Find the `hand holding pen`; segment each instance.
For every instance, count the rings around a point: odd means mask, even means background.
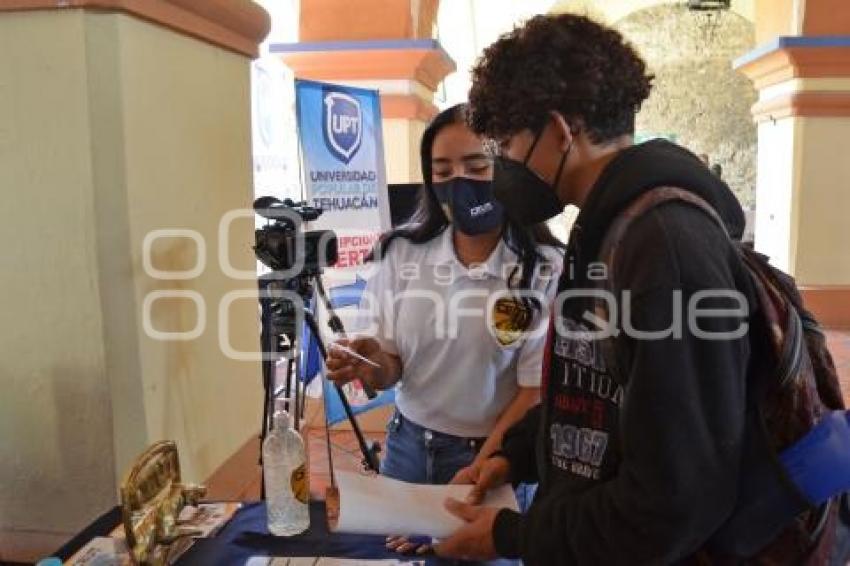
[[[367,386],[376,389],[386,389],[397,381],[400,368],[400,364],[397,357],[383,352],[378,341],[373,338],[340,339],[329,345],[326,363],[329,371],[328,378],[335,383],[341,385],[359,379]]]

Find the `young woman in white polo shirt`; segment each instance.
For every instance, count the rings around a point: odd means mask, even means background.
[[[529,230],[513,224],[490,190],[494,167],[481,140],[466,127],[465,106],[459,105],[440,113],[424,132],[421,145],[423,179],[418,209],[409,223],[384,236],[372,256],[377,263],[369,276],[361,309],[370,334],[344,343],[379,365],[375,368],[333,348],[327,362],[329,378],[341,384],[359,378],[378,390],[396,386],[396,410],[390,422],[381,474],[414,483],[448,483],[459,470],[499,449],[503,433],[538,401],[548,304],[555,292],[562,262],[560,243],[543,224]]]

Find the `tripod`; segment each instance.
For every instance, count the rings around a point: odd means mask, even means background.
[[[338,334],[345,334],[342,322],[336,314],[321,281],[320,270],[303,273],[291,279],[283,279],[274,272],[261,276],[258,280],[262,322],[261,340],[263,354],[262,371],[264,391],[264,403],[260,438],[262,444],[270,429],[275,399],[283,392],[286,411],[292,410],[296,431],[299,429],[304,410],[306,391],[300,380],[301,348],[303,341],[303,325],[299,324],[302,315],[316,341],[322,359],[327,358],[327,351],[314,315],[306,305],[316,294],[322,301],[328,313],[328,324],[332,331]],[[341,385],[333,384],[354,433],[363,458],[362,462],[365,469],[378,472],[380,445],[376,442],[368,445]],[[282,387],[277,387],[275,380],[278,360],[285,357],[287,366],[286,381]],[[335,487],[329,431],[326,414],[326,436],[332,485]],[[305,306],[301,311],[293,301],[281,296],[285,292],[296,294]],[[261,498],[265,500],[265,481],[263,477],[261,485]],[[364,387],[370,399],[376,395],[371,389]],[[263,463],[261,449],[259,464]],[[323,395],[331,394],[326,390]]]

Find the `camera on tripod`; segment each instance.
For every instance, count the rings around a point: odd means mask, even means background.
[[[321,209],[309,206],[304,202],[296,203],[290,199],[281,200],[270,196],[257,198],[253,204],[256,214],[273,222],[255,230],[255,245],[254,249],[257,259],[274,271],[290,270],[299,265],[299,258],[303,263],[298,275],[316,275],[321,273],[322,269],[334,265],[338,258],[338,241],[335,233],[330,230],[301,231],[301,224],[306,221],[316,220],[322,213]]]
[[[321,209],[287,199],[282,200],[267,195],[256,199],[253,206],[255,213],[271,222],[255,230],[255,256],[273,272],[259,276],[258,281],[261,316],[261,333],[263,385],[265,393],[261,426],[261,440],[265,438],[271,424],[271,417],[275,399],[282,396],[287,409],[293,412],[296,431],[303,417],[306,391],[296,374],[304,331],[302,321],[307,324],[322,358],[326,358],[327,352],[314,315],[306,305],[316,299],[321,301],[328,315],[327,325],[338,336],[345,336],[343,324],[335,312],[322,283],[321,276],[323,269],[334,265],[338,258],[338,242],[335,233],[330,230],[301,231],[302,222],[316,220],[322,213]],[[342,388],[335,383],[334,387],[357,439],[363,458],[364,466],[376,472],[379,468],[378,453],[381,447],[376,443],[368,445]],[[277,369],[279,360],[285,360],[286,373],[282,386],[278,383]],[[364,383],[363,388],[368,398],[373,399],[378,394]],[[290,293],[295,293],[302,300],[293,300]],[[263,482],[262,493],[265,498],[265,486]]]

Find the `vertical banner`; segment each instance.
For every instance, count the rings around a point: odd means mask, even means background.
[[[365,283],[360,274],[364,271],[363,262],[383,232],[391,227],[390,211],[384,159],[379,91],[296,79],[296,114],[301,152],[302,176],[307,204],[322,210],[323,214],[309,225],[309,229],[333,230],[338,236],[339,259],[335,267],[327,270],[323,278],[331,303],[350,331],[353,316],[345,316],[355,310]],[[393,392],[386,392],[377,400],[369,402],[358,383],[346,387],[346,394],[354,409],[364,410],[393,401]],[[326,395],[326,409],[331,422],[345,418],[332,395]],[[333,339],[326,332],[325,339]]]
[[[299,136],[302,150],[302,168],[306,199],[309,205],[323,210],[322,216],[311,224],[311,229],[333,229],[339,235],[339,259],[337,269],[356,268],[371,249],[380,233],[391,227],[384,158],[379,93],[374,90],[360,89],[310,81],[296,80],[296,100]]]

